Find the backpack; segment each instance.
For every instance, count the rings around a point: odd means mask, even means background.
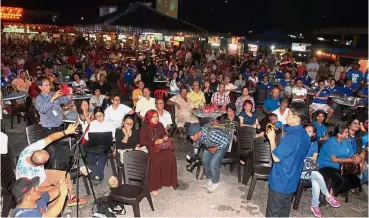
[[[126,211],[123,204],[115,202],[111,199],[110,198],[109,200],[110,196],[102,196],[104,197],[97,198],[94,202],[94,204],[92,210],[93,216],[91,217],[99,217],[103,218],[112,217],[116,217],[115,213],[116,214],[121,215],[125,215],[126,213]],[[122,209],[117,209],[117,207],[119,207]]]

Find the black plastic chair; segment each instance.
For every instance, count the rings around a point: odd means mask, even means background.
[[[297,189],[294,195],[293,205],[293,209],[296,210],[298,210],[298,208],[302,194],[305,189],[313,187],[312,186],[311,181],[306,179],[300,179]],[[320,199],[321,205],[324,205],[325,203],[325,199],[323,194],[321,192],[320,194]]]
[[[241,150],[239,146],[239,143],[234,143],[234,139],[233,141],[234,135],[234,131],[229,131],[229,135],[228,137],[230,140],[230,145],[232,145],[232,146],[231,152],[227,152],[224,156],[221,163],[223,165],[230,165],[230,171],[232,172],[234,167],[232,166],[236,165],[237,169],[238,182],[240,183],[241,181],[241,173],[240,154]],[[236,146],[236,148],[232,147],[234,146]]]
[[[6,217],[9,215],[10,209],[14,208],[16,204],[16,203],[15,199],[11,193],[11,188],[12,184],[16,181],[15,172],[14,174],[15,168],[15,163],[10,149],[8,146],[8,153],[6,154],[2,154],[1,157],[1,195],[3,199],[2,204],[2,208],[1,217]]]
[[[257,87],[256,90],[256,94],[255,98],[256,97],[255,101],[256,105],[261,106],[259,105],[263,105],[265,100],[266,100],[267,96],[267,91],[263,89],[261,89]]]
[[[111,197],[114,201],[125,204],[131,204],[133,208],[134,217],[140,217],[140,213],[139,204],[142,199],[146,197],[149,203],[152,210],[154,211],[154,207],[149,189],[149,156],[145,152],[141,151],[137,151],[133,150],[125,153],[124,156],[124,173],[125,183],[112,190],[110,194]]]
[[[42,139],[42,133],[43,129],[41,125],[39,124],[35,124],[26,127],[26,133],[27,141],[28,145],[30,145]]]
[[[258,179],[264,180],[268,180],[272,166],[273,162],[270,148],[269,141],[261,137],[255,139],[253,150],[253,166],[252,179],[249,190],[247,196],[247,200],[251,200],[252,195]]]
[[[252,172],[252,166],[253,168],[252,161],[252,154],[255,135],[255,128],[244,126],[246,127],[240,127],[238,130],[238,142],[241,153],[240,154],[240,160],[244,161],[245,163],[244,170],[242,178],[242,183],[246,185],[247,185],[248,181],[251,176]]]

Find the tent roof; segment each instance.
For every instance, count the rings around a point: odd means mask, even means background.
[[[139,3],[134,3],[129,7],[123,11],[118,11],[114,13],[106,15],[102,18],[104,26],[105,25],[122,26],[128,26],[144,28],[155,29],[160,29],[170,31],[180,31],[189,32],[204,33],[204,30],[196,26],[178,19],[170,17],[165,14],[155,10],[143,4]]]

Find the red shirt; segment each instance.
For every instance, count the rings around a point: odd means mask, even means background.
[[[74,56],[69,56],[68,59],[68,64],[75,66],[76,64],[76,57]]]

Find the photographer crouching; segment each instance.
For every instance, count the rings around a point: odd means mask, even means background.
[[[194,154],[197,155],[199,147],[203,145],[204,149],[203,159],[205,175],[207,179],[206,183],[203,187],[207,189],[210,193],[215,191],[219,186],[220,174],[221,162],[229,147],[229,142],[228,135],[220,129],[214,129],[206,127],[201,127],[199,123],[194,123],[189,126],[188,134],[194,143]]]

